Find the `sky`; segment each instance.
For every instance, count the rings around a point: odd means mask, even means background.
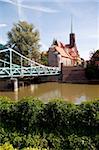
[[[8,41],[7,32],[10,31],[13,26],[14,23],[18,23],[19,20],[23,21],[27,21],[28,23],[32,23],[38,29],[40,33],[40,38],[41,50],[46,52],[51,45],[54,38],[63,43],[68,44],[69,42],[69,35],[71,31],[71,17],[72,15],[73,32],[75,33],[76,39],[76,43],[80,56],[86,60],[89,59],[90,55],[91,52],[96,50],[99,49],[99,0],[0,0],[0,43],[4,44],[5,43]]]

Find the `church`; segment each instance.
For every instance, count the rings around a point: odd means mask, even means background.
[[[77,49],[75,38],[75,33],[72,32],[72,23],[71,26],[71,33],[69,35],[70,40],[68,41],[70,41],[69,44],[65,44],[56,40],[54,40],[52,45],[51,46],[48,51],[48,60],[49,66],[53,66],[53,67],[55,66],[60,67],[60,66],[62,62],[63,66],[76,66],[81,64],[81,59],[79,53]]]

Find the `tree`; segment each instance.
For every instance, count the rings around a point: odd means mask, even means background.
[[[12,30],[8,32],[8,45],[11,45],[9,46],[14,48],[12,49],[14,49],[20,53],[26,56],[27,57],[28,57],[37,61],[39,57],[40,53],[39,52],[40,44],[39,46],[40,36],[38,31],[34,26],[34,25],[26,23],[28,22],[23,21],[19,21],[19,23],[15,24],[14,25],[12,29],[10,29]]]
[[[42,52],[41,55],[41,63],[44,65],[48,65],[48,53],[46,52]]]
[[[9,56],[8,52],[0,52],[0,66],[1,67],[8,65],[3,63],[5,62],[3,62],[1,60],[5,61],[9,61]],[[7,46],[2,44],[0,44],[0,51],[5,50],[3,49],[7,49]]]

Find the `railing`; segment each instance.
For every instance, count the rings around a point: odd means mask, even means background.
[[[0,78],[9,77],[17,77],[32,76],[37,76],[52,75],[56,75],[60,74],[60,69],[57,67],[51,67],[42,65],[22,55],[14,50],[10,48],[9,49],[1,50],[0,53],[6,53],[8,50],[9,54],[9,62],[5,60],[0,59],[0,61],[2,65],[0,68]],[[12,55],[13,57],[12,53],[14,53],[18,55],[20,59],[20,65],[13,63],[13,59]],[[23,64],[23,60],[28,61],[28,66],[24,66]]]

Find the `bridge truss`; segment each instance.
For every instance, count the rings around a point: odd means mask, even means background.
[[[17,77],[27,77],[25,76],[30,77],[37,76],[52,75],[56,75],[60,74],[60,69],[57,67],[52,67],[41,65],[41,64],[34,61],[26,57],[14,50],[10,48],[7,49],[1,50],[0,51],[0,78],[3,78],[8,77],[6,78],[12,77],[10,78]]]

